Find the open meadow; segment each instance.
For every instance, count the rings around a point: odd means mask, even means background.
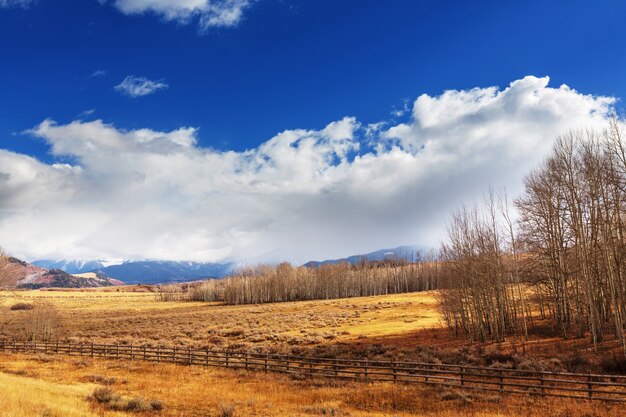
[[[428,292],[332,300],[231,306],[215,303],[187,302],[161,302],[150,290],[134,291],[127,288],[118,291],[17,291],[1,293],[0,332],[4,338],[14,340],[24,336],[33,311],[43,308],[52,319],[48,324],[57,328],[58,339],[72,342],[224,349],[241,351],[274,352],[323,357],[355,357],[376,360],[402,360],[562,371],[597,369],[601,365],[586,339],[568,340],[541,336],[542,323],[538,322],[530,340],[524,344],[514,338],[502,343],[470,344],[463,338],[451,337],[441,320],[435,292]],[[0,403],[8,404],[2,417],[120,416],[134,414],[199,417],[212,416],[300,416],[323,415],[348,416],[540,416],[548,410],[555,416],[620,416],[624,406],[504,395],[459,390],[453,387],[434,387],[386,382],[356,382],[170,364],[82,357],[65,357],[52,354],[19,354],[3,353],[0,360]],[[607,341],[599,347],[610,357],[617,348],[615,341]],[[561,360],[553,359],[557,351]]]
[[[25,311],[11,310],[11,306],[20,303],[36,305],[43,304],[52,307],[58,316],[58,324],[66,340],[89,342],[156,345],[160,343],[187,347],[256,348],[283,350],[358,342],[371,338],[381,338],[406,334],[420,330],[439,328],[441,324],[432,292],[333,300],[229,306],[218,303],[194,302],[159,302],[155,293],[120,291],[19,291],[0,293],[3,314],[0,320],[0,335],[9,338],[20,337]]]

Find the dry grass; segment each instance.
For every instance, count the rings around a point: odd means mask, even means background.
[[[244,372],[150,363],[0,354],[0,413],[1,417],[52,416],[94,416],[155,415],[168,417],[309,416],[426,416],[442,417],[463,416],[491,416],[615,417],[623,415],[623,408],[596,403],[474,394],[451,390],[383,383],[367,384],[317,380],[294,380],[282,375]],[[463,339],[451,339],[440,323],[433,292],[347,299],[258,305],[228,306],[212,303],[158,302],[152,293],[122,291],[31,291],[0,293],[0,335],[10,336],[19,329],[22,312],[9,310],[16,303],[47,303],[57,308],[71,341],[223,347],[300,352],[311,349],[313,354],[392,355],[397,358],[463,363],[488,363],[492,361],[515,361],[517,366],[554,366],[553,360],[523,357],[516,339],[500,344],[467,346]],[[541,326],[536,326],[533,338],[523,348],[545,358],[564,358],[575,349],[590,345],[583,339],[565,341],[543,335]],[[96,387],[109,388],[119,401],[113,403],[90,400]],[[116,408],[125,410],[129,402],[145,406],[132,408],[152,411],[112,411]],[[164,406],[159,412],[148,406],[153,399]],[[572,358],[585,364],[584,358]]]
[[[219,347],[262,348],[284,350],[295,346],[308,347],[355,341],[360,338],[408,333],[421,329],[439,327],[439,318],[433,293],[419,293],[322,301],[314,301],[257,305],[227,306],[214,303],[160,302],[151,293],[113,292],[95,292],[32,291],[4,293],[5,306],[20,302],[34,302],[43,300],[55,306],[63,318],[65,328],[72,340],[95,342],[122,342],[138,344],[166,343],[197,347]],[[20,325],[16,315],[4,310],[0,320],[0,335],[11,337]]]
[[[295,381],[280,375],[241,372],[164,364],[159,365],[138,362],[128,363],[119,361],[45,358],[41,360],[23,355],[0,355],[0,384],[10,387],[0,391],[0,404],[13,414],[1,414],[5,417],[44,416],[111,416],[130,415],[134,413],[114,413],[88,399],[96,386],[90,382],[94,373],[106,376],[112,383],[106,387],[125,397],[155,398],[163,402],[163,410],[144,414],[168,417],[246,416],[292,416],[296,417],[325,416],[423,416],[442,417],[465,416],[487,417],[504,416],[537,417],[547,415],[555,417],[617,417],[623,415],[623,406],[610,406],[605,404],[524,397],[502,397],[441,389],[383,383],[371,384],[315,381]]]
[[[14,375],[0,372],[0,416],[5,417],[107,417],[126,416],[122,413],[93,410],[86,398],[95,387],[91,384],[61,383],[32,378],[27,376]]]
[[[437,360],[454,363],[487,364],[481,357],[490,352],[514,354],[519,362],[526,353],[547,360],[557,357],[563,361],[563,367],[556,366],[555,370],[600,371],[599,356],[593,351],[587,338],[566,340],[553,336],[554,332],[546,323],[535,320],[530,328],[531,340],[509,337],[506,343],[468,344],[464,338],[451,337],[441,323],[434,292],[427,292],[322,301],[311,301],[254,305],[227,306],[217,303],[187,302],[159,302],[155,295],[142,286],[113,291],[107,289],[84,291],[30,291],[0,292],[0,338],[19,335],[23,326],[23,311],[10,311],[10,306],[19,303],[44,303],[55,306],[64,328],[65,339],[78,342],[115,343],[142,345],[173,345],[201,348],[229,348],[328,356],[367,356],[371,358],[396,358],[402,360]],[[619,353],[619,343],[609,338],[597,348],[604,358]]]

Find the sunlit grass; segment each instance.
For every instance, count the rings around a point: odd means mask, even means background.
[[[0,416],[5,417],[107,417],[123,416],[127,414],[93,409],[87,398],[96,385],[91,384],[71,382],[71,384],[55,382],[24,376],[13,375],[0,372]]]
[[[0,403],[3,417],[49,416],[58,417],[125,416],[130,414],[109,412],[86,400],[96,385],[87,381],[106,378],[109,389],[121,395],[157,399],[165,405],[162,411],[147,414],[168,417],[196,417],[219,416],[221,411],[232,407],[235,416],[359,416],[375,417],[390,416],[421,416],[444,417],[463,416],[492,417],[501,416],[538,417],[548,415],[556,417],[617,417],[623,415],[623,407],[582,401],[563,401],[559,399],[541,399],[530,397],[504,397],[488,394],[465,393],[451,389],[387,383],[372,384],[314,380],[294,380],[282,375],[174,365],[81,358],[34,357],[22,355],[0,355]]]
[[[331,300],[230,306],[217,303],[189,302],[159,302],[152,293],[97,291],[30,291],[30,292],[0,292],[6,313],[0,320],[0,327],[9,338],[12,331],[17,331],[18,322],[13,320],[20,315],[8,311],[9,306],[19,302],[45,302],[55,306],[61,315],[69,336],[76,340],[111,343],[120,341],[136,344],[172,343],[200,347],[223,347],[234,343],[242,348],[291,346],[296,345],[315,346],[338,341],[349,342],[365,336],[380,336],[404,334],[421,329],[441,326],[433,291],[429,292]]]

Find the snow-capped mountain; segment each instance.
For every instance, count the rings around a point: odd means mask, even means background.
[[[58,269],[71,274],[83,274],[89,272],[93,272],[122,281],[128,284],[149,284],[190,281],[206,278],[220,278],[226,276],[237,266],[233,263],[208,263],[177,261],[156,261],[152,260],[134,261],[79,260],[40,260],[33,262],[33,265],[49,269]]]
[[[304,264],[307,267],[317,267],[326,264],[336,264],[344,262],[356,264],[363,260],[372,261],[379,261],[387,259],[400,259],[410,261],[417,261],[421,260],[426,248],[421,246],[402,246],[394,248],[388,249],[383,249],[368,253],[359,255],[354,255],[343,258],[320,261],[311,261]]]
[[[49,269],[59,269],[70,274],[78,274],[90,272],[103,268],[110,265],[107,261],[99,260],[80,259],[76,260],[39,260],[32,263],[33,265]]]
[[[128,261],[118,265],[114,265],[97,269],[95,271],[110,277],[118,279],[128,284],[149,284],[173,282],[180,282],[196,280],[204,278],[220,278],[225,276],[232,272],[235,266],[235,263],[207,263],[176,261]]]
[[[55,287],[56,288],[74,288],[103,287],[117,285],[121,285],[123,282],[98,274],[91,274],[87,276],[79,276],[73,275],[59,269],[53,268],[49,269],[33,265],[15,258],[10,257],[5,259],[0,265],[0,288],[26,288],[31,289]]]

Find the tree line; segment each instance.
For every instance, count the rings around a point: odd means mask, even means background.
[[[530,285],[541,319],[550,319],[563,338],[590,335],[594,346],[612,333],[626,350],[624,333],[626,322],[626,148],[621,123],[614,119],[609,128],[601,134],[591,131],[572,132],[557,139],[548,158],[524,178],[524,193],[513,201],[519,217],[515,222],[511,221],[506,196],[488,195],[485,204],[469,209],[463,208],[453,214],[448,226],[446,240],[442,247],[442,286],[447,289],[442,292],[440,308],[451,331],[465,333],[470,340],[503,340],[506,334],[520,334],[527,337],[527,324],[532,320],[525,291]]]
[[[374,262],[363,261],[353,265],[348,263],[322,265],[318,267],[295,267],[286,262],[275,266],[265,265],[242,268],[232,276],[219,280],[210,280],[196,284],[163,286],[158,289],[158,299],[165,301],[219,301],[229,304],[247,304],[330,299],[393,294],[438,289],[438,263],[429,261],[413,262],[397,259]]]

